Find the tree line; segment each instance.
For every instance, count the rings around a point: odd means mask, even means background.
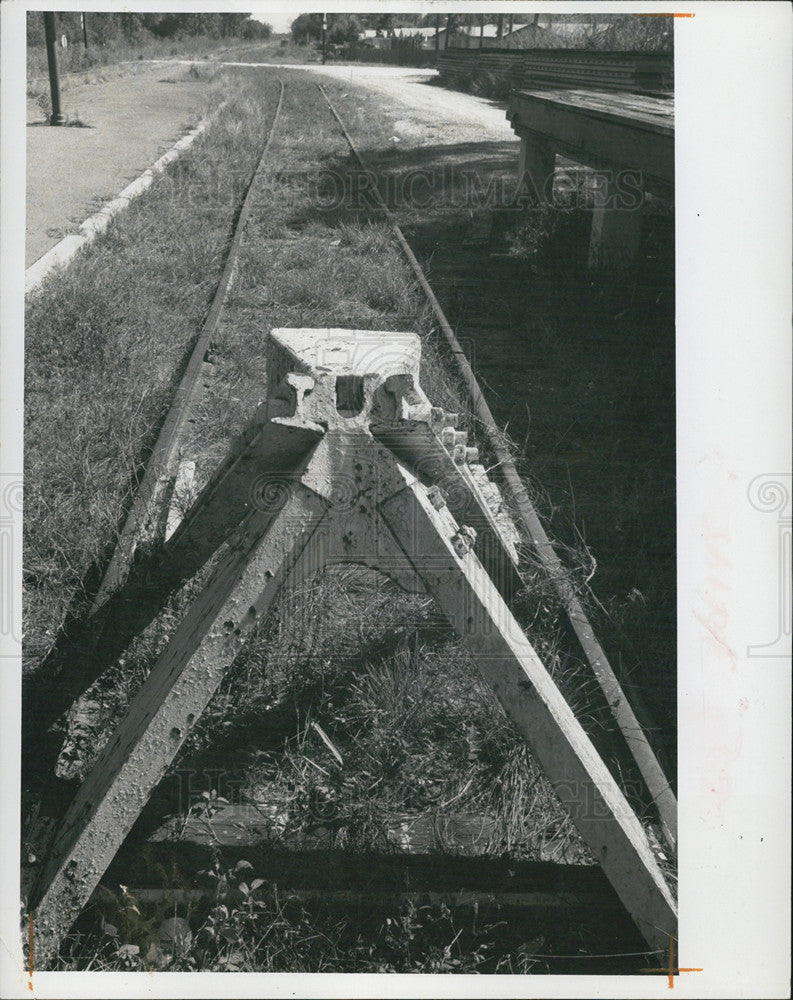
[[[530,44],[540,47],[547,45],[581,48],[627,50],[670,51],[673,43],[672,21],[670,16],[642,17],[632,14],[553,14],[547,31],[536,26],[536,16],[531,14],[479,13],[444,13],[424,14],[375,13],[377,14],[326,14],[326,41],[332,45],[350,45],[358,41],[363,30],[374,30],[386,37],[398,28],[427,27],[443,30],[451,37],[462,29],[478,28],[482,25],[496,25],[499,37],[508,34],[517,24],[534,23]],[[323,17],[322,13],[302,13],[292,22],[290,30],[294,41],[300,44],[307,44],[321,40]],[[557,34],[553,29],[557,24],[560,30]]]
[[[71,44],[83,40],[83,16],[85,20],[85,28],[90,44],[100,46],[117,42],[135,45],[156,38],[162,39],[201,36],[216,38],[238,38],[260,40],[269,38],[272,32],[271,25],[252,20],[248,14],[222,13],[128,13],[88,12],[82,15],[78,12],[63,11],[55,13],[58,35],[64,34]],[[44,26],[42,12],[29,12],[27,16],[27,41],[30,46],[44,45]]]

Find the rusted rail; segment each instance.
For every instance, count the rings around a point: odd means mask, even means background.
[[[208,368],[206,359],[234,278],[245,229],[251,211],[256,182],[264,167],[280,115],[285,88],[282,80],[278,78],[278,97],[263,149],[244,196],[229,245],[225,263],[209,310],[197,338],[150,457],[142,479],[93,602],[92,623],[99,621],[97,614],[126,579],[138,544],[154,526],[163,524],[178,461],[179,449],[191,412],[199,398]],[[82,668],[62,674],[63,664],[57,657],[51,667],[45,663],[44,671],[29,679],[23,695],[25,710],[23,721],[23,754],[35,761],[44,781],[53,781],[52,775],[45,777],[50,757],[40,754],[41,732],[50,726],[88,686],[95,676],[87,678],[85,667],[98,643],[106,644],[108,640],[100,622],[99,630],[90,626],[81,641],[75,661]]]
[[[529,540],[568,614],[570,625],[601,688],[616,722],[656,806],[663,833],[673,851],[677,847],[677,802],[669,782],[626,695],[597,638],[563,564],[547,534],[516,468],[504,435],[496,423],[470,364],[395,216],[382,197],[375,181],[371,186],[377,205],[391,224],[395,235],[433,311],[470,394],[475,414],[481,424]],[[321,85],[316,84],[341,129],[361,169],[376,178],[358,151],[347,129]]]
[[[644,841],[640,827],[605,768],[590,754],[587,740],[565,705],[560,703],[549,685],[548,704],[536,718],[530,713],[538,711],[533,707],[516,720],[525,734],[535,733],[545,725],[556,731],[555,726],[575,750],[571,758],[549,756],[544,763],[550,770],[568,767],[581,769],[579,786],[583,787],[594,777],[594,786],[602,796],[608,812],[618,822],[610,831],[615,849],[601,859],[605,870],[618,879],[627,909],[633,914],[651,946],[659,946],[672,931],[676,918],[674,905],[662,876]],[[262,156],[247,190],[218,289],[150,461],[135,504],[129,516],[115,555],[97,596],[97,608],[123,580],[140,534],[150,523],[153,508],[160,506],[173,466],[181,434],[198,390],[208,348],[234,278],[237,257],[251,205],[251,194],[269,148],[282,102],[285,85],[279,80],[279,98]],[[529,536],[564,600],[574,629],[606,694],[622,729],[626,732],[617,710],[618,695],[630,707],[612,673],[617,690],[609,695],[603,665],[610,671],[605,656],[596,641],[562,565],[555,553],[516,471],[504,437],[498,429],[471,368],[419,264],[393,216],[375,188],[379,205],[394,227],[396,237],[408,259],[458,362],[471,394],[477,418],[482,422]],[[118,828],[112,834],[124,839],[112,796],[107,794],[103,782],[123,784],[123,769],[129,765],[130,754],[111,747],[104,752],[119,759],[107,773],[98,766],[95,785],[87,781],[70,809],[71,822],[66,822],[62,836],[65,841],[78,841],[86,831],[79,832],[85,812],[80,803],[90,801],[100,785],[96,800],[110,811]],[[421,513],[426,522],[427,538],[423,538],[419,551],[430,551],[430,541],[446,536],[440,528],[451,530],[454,522],[440,512],[424,487],[415,486],[416,496],[406,510],[410,517],[394,517],[394,538],[401,538],[402,522],[413,524]],[[483,620],[507,618],[507,611],[495,587],[480,594],[478,578],[465,576],[466,585],[482,607]],[[638,857],[645,882],[633,887],[616,868],[622,853]],[[524,663],[535,666],[533,650],[514,647],[504,638],[506,644],[499,654],[513,659],[528,670]],[[85,864],[96,868],[96,857],[101,848],[112,858],[111,844],[87,841],[78,845],[83,852]],[[185,734],[168,722],[169,741],[162,741],[161,752],[172,758]],[[367,169],[347,131],[323,89],[319,87],[358,161]],[[43,912],[59,913],[58,883],[56,878]],[[438,550],[439,556],[459,562],[458,569],[466,569],[462,561],[466,552],[448,551],[446,547]],[[507,700],[506,709],[514,711],[522,696],[522,688]],[[408,539],[403,539],[393,552],[412,550]],[[151,747],[141,747],[147,766],[158,767],[150,763]],[[235,590],[234,606],[253,606],[251,601],[239,601]],[[76,851],[75,844],[66,844],[64,857]],[[197,711],[188,714],[188,720],[194,720],[201,711],[197,701]],[[229,616],[222,608],[217,620],[225,622]],[[199,697],[191,685],[187,685],[188,697]],[[636,732],[644,736],[634,715],[633,720]],[[446,597],[442,584],[436,581],[442,599]],[[543,691],[544,678],[538,672],[537,681]],[[138,731],[134,717],[128,725]],[[157,782],[153,770],[148,783]],[[126,785],[119,794],[126,797]],[[46,926],[40,930],[46,939]],[[590,820],[578,817],[586,825]]]
[[[192,409],[199,395],[209,349],[236,272],[239,253],[252,204],[254,190],[269,151],[283,101],[284,83],[278,78],[279,93],[275,111],[260,159],[252,176],[241,206],[223,270],[209,311],[192,350],[188,363],[154,447],[138,490],[93,603],[93,611],[98,610],[126,576],[137,546],[158,519],[169,484],[175,475],[179,445]]]

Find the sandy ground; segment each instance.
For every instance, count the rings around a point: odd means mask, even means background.
[[[367,87],[401,103],[422,117],[436,119],[439,126],[456,124],[470,130],[465,141],[476,141],[478,132],[480,140],[514,140],[518,149],[518,140],[507,121],[504,107],[486,99],[430,85],[429,81],[438,75],[435,70],[373,65],[305,65],[257,64],[282,68],[299,69]]]
[[[25,263],[27,267],[145,170],[198,120],[207,85],[202,82],[166,83],[160,81],[182,77],[184,70],[179,66],[173,73],[162,65],[134,75],[125,75],[109,82],[72,85],[61,94],[64,113],[88,123],[92,128],[47,127],[42,110],[34,100],[28,100],[26,229]]]

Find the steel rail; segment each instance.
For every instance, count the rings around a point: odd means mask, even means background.
[[[527,534],[542,565],[548,574],[567,613],[571,627],[607,701],[608,705],[655,804],[663,833],[671,849],[677,850],[677,802],[669,782],[626,695],[597,638],[560,558],[557,554],[514,464],[505,436],[496,423],[469,362],[397,220],[379,192],[375,175],[361,156],[344,124],[322,86],[317,82],[318,88],[340,128],[358,164],[374,180],[370,186],[377,204],[391,225],[395,236],[429,302],[468,389],[476,416],[482,425],[489,443],[498,461],[498,466]]]
[[[184,432],[192,408],[200,395],[203,366],[236,273],[239,253],[253,201],[253,193],[267,157],[280,113],[285,89],[283,81],[278,77],[279,93],[274,115],[262,153],[246,190],[224,265],[211,305],[194,345],[184,373],[176,390],[169,410],[148,461],[143,477],[92,605],[92,614],[99,610],[113,591],[119,587],[126,577],[137,546],[166,503],[169,483],[175,474],[178,461],[177,449]]]

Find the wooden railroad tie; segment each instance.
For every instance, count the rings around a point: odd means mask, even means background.
[[[226,546],[210,579],[186,615],[75,796],[59,828],[31,894],[36,968],[46,967],[223,678],[257,620],[267,613],[283,586],[299,583],[329,565],[352,562],[379,570],[410,592],[430,594],[470,649],[483,676],[534,753],[578,829],[652,950],[666,952],[677,925],[675,902],[638,819],[507,605],[519,582],[515,530],[454,416],[432,406],[419,385],[420,341],[415,334],[325,329],[272,330],[268,363],[268,396],[162,551],[174,583],[189,566],[195,571],[226,541]]]

